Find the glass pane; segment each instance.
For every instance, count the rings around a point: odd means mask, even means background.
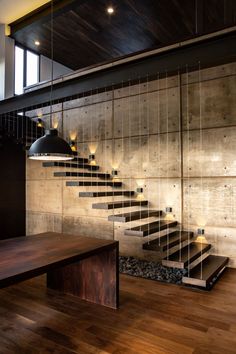
[[[16,46],[15,49],[15,94],[21,94],[23,93],[24,73],[24,50],[21,48]]]
[[[39,71],[39,56],[29,51],[27,51],[27,59],[26,78],[26,86],[29,86],[38,83],[39,79],[38,77]]]

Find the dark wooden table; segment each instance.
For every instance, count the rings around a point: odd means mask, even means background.
[[[13,284],[47,273],[47,284],[48,288],[75,295],[82,299],[112,308],[118,308],[119,302],[119,278],[118,255],[118,242],[58,233],[49,232],[31,236],[27,236],[9,239],[0,241],[0,288],[6,287]]]

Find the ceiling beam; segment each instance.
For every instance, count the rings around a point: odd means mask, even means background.
[[[196,16],[195,21],[196,28],[195,29],[195,34],[198,35],[202,34],[204,31],[204,0],[195,0],[195,12]]]
[[[147,57],[126,62],[124,59],[116,62],[114,66],[110,65],[99,71],[92,71],[78,77],[72,77],[71,79],[63,80],[53,85],[52,100],[56,102],[62,101],[86,93],[91,93],[91,89],[102,90],[118,86],[122,83],[138,80],[141,78],[153,77],[157,77],[157,74],[173,73],[180,69],[185,71],[187,65],[189,71],[194,70],[198,67],[198,63],[201,62],[201,68],[217,65],[224,63],[236,61],[236,33],[227,33],[223,36],[199,43],[192,43],[187,42],[186,46],[175,47],[174,49]],[[0,102],[0,115],[11,111],[28,109],[38,105],[45,105],[50,104],[49,100],[50,94],[50,85]]]
[[[32,24],[37,22],[41,24],[50,20],[51,14],[51,2],[47,3],[33,11],[27,14],[21,18],[13,22],[9,25],[11,29],[11,35],[12,35],[23,28],[24,28]],[[86,1],[84,0],[54,0],[53,3],[53,16],[54,18],[58,16],[63,12],[69,11],[73,6],[75,2],[80,3]]]

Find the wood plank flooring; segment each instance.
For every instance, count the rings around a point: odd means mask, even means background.
[[[0,354],[36,354],[40,353],[61,354],[82,353],[101,354],[109,353],[118,354],[212,354],[236,354],[236,269],[227,269],[211,292],[205,292],[174,285],[121,275],[120,307],[118,311],[91,304],[68,295],[64,296],[54,291],[46,289],[44,276],[40,277],[0,290]]]

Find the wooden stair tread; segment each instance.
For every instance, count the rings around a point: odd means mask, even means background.
[[[51,162],[43,162],[42,166],[45,167],[58,167],[73,168],[93,170],[98,170],[99,168],[99,166],[97,165],[93,165],[82,163],[74,163],[74,161],[73,159],[71,163],[62,162],[58,162],[54,161],[55,162],[49,161]]]
[[[148,201],[146,200],[124,200],[120,201],[110,202],[102,203],[98,203],[92,204],[92,208],[95,209],[103,209],[107,210],[111,209],[128,207],[137,206],[144,206],[148,205]]]
[[[136,193],[133,191],[103,191],[99,192],[81,192],[79,193],[79,197],[93,198],[100,197],[104,197],[123,196],[121,195],[129,197],[134,195]]]
[[[66,186],[72,186],[70,187],[79,186],[107,186],[116,187],[120,187],[122,186],[122,182],[104,181],[66,181]]]
[[[144,237],[149,235],[160,231],[165,229],[177,226],[177,222],[176,221],[160,220],[158,221],[157,221],[142,225],[138,226],[128,229],[125,230],[125,235],[131,236],[135,236]]]
[[[224,268],[227,264],[229,259],[230,258],[221,256],[209,255],[208,257],[203,260],[204,261],[200,263],[189,271],[188,276],[183,277],[182,282],[185,284],[187,284],[199,286],[206,287],[210,284],[214,277],[216,277]]]
[[[120,222],[128,222],[145,218],[152,217],[157,217],[161,216],[162,212],[163,211],[153,210],[139,210],[141,211],[136,211],[128,213],[119,214],[107,216],[109,221]]]
[[[89,163],[89,159],[87,158],[78,157],[74,157],[74,159],[70,161],[81,163]]]
[[[143,244],[143,249],[148,250],[161,251],[165,251],[170,248],[189,240],[193,238],[194,234],[193,232],[183,231],[175,231],[166,234],[162,236]]]
[[[182,248],[175,252],[171,255],[162,260],[163,265],[168,267],[185,268],[191,263],[194,261],[206,252],[211,248],[211,244],[203,244],[199,242],[192,242],[192,243]]]
[[[54,172],[54,177],[82,177],[95,178],[99,178],[110,179],[110,174],[102,173],[83,172],[78,172],[64,171],[62,172]]]

